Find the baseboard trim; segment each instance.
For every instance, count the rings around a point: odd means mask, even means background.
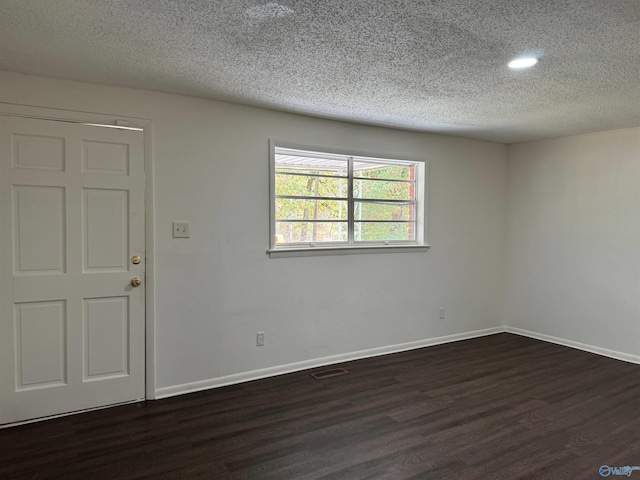
[[[548,335],[509,326],[505,326],[503,330],[507,333],[510,333],[528,337],[544,341],[569,347],[608,357],[611,358],[631,363],[640,364],[640,356],[630,354],[578,342]]]
[[[167,387],[157,388],[155,399],[160,399],[240,383],[334,364],[406,351],[447,343],[470,339],[505,332],[504,326],[500,326],[480,330],[438,337],[400,344],[392,345],[298,362],[262,369],[216,378]]]
[[[400,344],[392,345],[315,359],[262,369],[216,378],[156,389],[155,399],[161,399],[245,382],[344,362],[396,353],[442,344],[506,332],[585,351],[614,359],[636,364],[640,364],[640,356],[625,353],[561,338],[509,326],[500,326],[480,330],[438,337]]]

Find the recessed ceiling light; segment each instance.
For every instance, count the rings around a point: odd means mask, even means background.
[[[539,60],[535,57],[523,57],[512,60],[508,63],[508,67],[514,69],[528,68],[536,64]]]

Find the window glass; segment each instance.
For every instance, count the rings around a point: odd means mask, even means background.
[[[418,193],[424,181],[424,164],[420,162],[352,156],[274,146],[272,154],[272,248],[311,248],[321,245],[346,247],[367,244],[418,244],[418,228],[425,220],[418,218],[418,213],[426,210]]]

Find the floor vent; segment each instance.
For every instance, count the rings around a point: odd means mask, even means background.
[[[312,377],[318,380],[348,374],[349,372],[343,368],[336,368],[317,372],[311,374]]]

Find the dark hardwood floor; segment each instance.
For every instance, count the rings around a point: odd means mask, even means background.
[[[42,479],[49,478],[92,479],[435,479],[600,478],[599,466],[640,466],[640,366],[514,335],[497,335],[341,364],[350,374],[317,381],[306,371],[168,399],[118,407],[0,430],[0,479]],[[640,470],[631,473],[640,480]]]

